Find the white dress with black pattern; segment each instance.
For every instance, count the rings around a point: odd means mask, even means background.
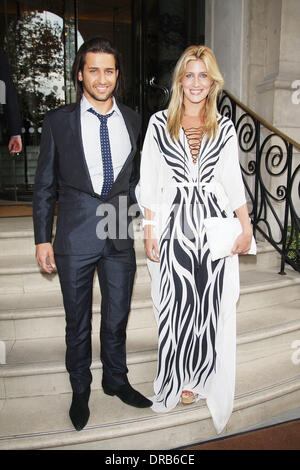
[[[179,141],[171,139],[166,129],[167,111],[160,111],[151,117],[143,146],[138,197],[140,205],[155,212],[155,229],[159,244],[160,262],[147,261],[152,280],[152,299],[158,326],[158,367],[154,384],[153,411],[166,412],[172,410],[180,400],[182,390],[190,390],[206,401],[211,413],[217,433],[223,430],[232,412],[235,382],[236,316],[236,304],[239,294],[239,276],[237,255],[212,262],[202,219],[211,216],[225,217],[246,202],[238,155],[238,148],[235,130],[230,118],[218,116],[219,129],[215,139],[203,137],[197,163],[193,163],[185,134],[181,128]],[[217,193],[208,188],[215,182],[221,183],[227,197],[226,208],[221,202]]]

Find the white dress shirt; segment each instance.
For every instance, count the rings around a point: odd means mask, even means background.
[[[100,119],[87,110],[93,107],[83,94],[81,101],[81,128],[84,152],[94,191],[98,194],[101,194],[103,183],[103,170],[100,137]],[[126,160],[132,148],[129,135],[122,115],[113,97],[113,107],[109,110],[107,114],[114,112],[107,120],[114,176],[115,181]],[[94,110],[100,114],[95,107]]]

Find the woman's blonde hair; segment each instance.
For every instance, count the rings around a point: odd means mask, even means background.
[[[192,45],[185,50],[179,59],[174,70],[172,84],[172,90],[171,99],[168,108],[168,112],[167,129],[172,139],[179,139],[179,135],[182,116],[184,111],[183,98],[183,91],[181,83],[183,77],[186,69],[187,63],[192,60],[197,60],[201,59],[205,64],[209,78],[213,81],[208,95],[206,99],[206,105],[204,118],[205,122],[205,130],[209,139],[212,135],[215,139],[218,130],[217,113],[217,97],[219,93],[224,85],[224,80],[219,68],[214,54],[212,50],[205,46]]]

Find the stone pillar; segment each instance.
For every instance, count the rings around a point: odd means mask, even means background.
[[[244,62],[246,70],[245,73],[246,78],[245,87],[245,104],[258,113],[257,86],[264,78],[265,68],[266,44],[266,19],[265,15],[266,5],[265,6],[266,0],[251,0],[247,2],[248,20],[247,50]]]
[[[299,0],[265,0],[265,70],[263,80],[257,84],[257,112],[269,122],[295,140],[300,142],[300,111],[299,94],[296,89],[300,87],[300,57],[299,53],[300,47],[300,4]]]
[[[265,0],[265,63],[263,80],[256,85],[257,99],[257,113],[263,117],[274,126],[296,141],[300,142],[300,60],[299,52],[300,48],[300,0]],[[284,186],[286,185],[286,173],[281,177],[271,178],[269,189],[274,194],[280,183]],[[299,196],[297,186],[299,179],[299,172],[292,189],[292,196],[294,207],[300,212]],[[300,156],[299,149],[295,148],[292,163],[292,174],[300,163]],[[283,211],[282,204],[278,203],[276,207],[277,214],[281,214],[281,220],[283,217]],[[282,166],[287,160],[283,159]]]
[[[243,64],[245,55],[246,39],[246,30],[247,24],[246,19],[247,15],[245,11],[246,4],[245,0],[206,0],[205,7],[206,14],[205,33],[205,44],[214,51],[221,71],[225,80],[225,87],[235,95],[238,99],[243,100],[244,92],[245,69]]]
[[[300,0],[206,0],[206,44],[213,49],[225,79],[225,87],[238,98],[264,119],[296,141],[300,141]],[[272,154],[268,156],[268,164],[265,160],[261,166],[261,172],[266,187],[270,193],[276,197],[282,192],[280,186],[286,187],[286,173],[284,169],[286,158],[284,147],[279,139],[273,139],[264,148],[262,158],[266,160],[266,153],[271,145],[279,144],[284,152],[280,163],[276,148],[272,148]],[[268,217],[275,238],[279,236],[277,223],[269,210]],[[274,203],[275,211],[283,223],[284,201]],[[299,166],[300,154],[294,148],[293,171]],[[293,200],[295,207],[300,209],[299,194]],[[271,174],[266,170],[267,164],[273,166]],[[262,139],[269,133],[262,130]],[[255,159],[255,155],[248,154],[248,158]],[[299,190],[295,181],[295,193]],[[242,162],[244,157],[242,151],[240,157]]]
[[[225,87],[239,99],[269,122],[294,139],[300,141],[300,16],[300,0],[206,0],[206,23],[205,28],[206,44],[213,49],[225,79]]]

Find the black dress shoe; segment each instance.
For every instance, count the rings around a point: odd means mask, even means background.
[[[77,393],[73,392],[72,402],[69,413],[70,418],[76,430],[79,431],[84,428],[88,421],[90,414],[88,403],[90,395],[90,386],[82,393]]]
[[[152,402],[145,397],[139,392],[132,388],[130,384],[125,384],[117,389],[113,389],[107,385],[102,382],[102,386],[105,394],[113,396],[117,396],[119,398],[125,403],[132,406],[139,408],[146,408],[152,406]]]

